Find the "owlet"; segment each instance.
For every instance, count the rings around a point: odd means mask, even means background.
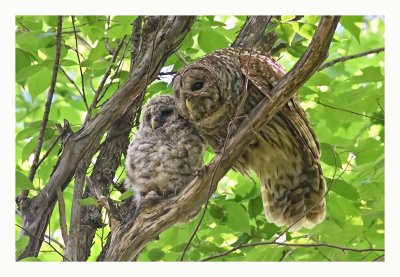
[[[261,183],[261,191],[266,219],[278,226],[288,226],[292,230],[297,230],[303,227],[311,228],[316,224],[322,221],[325,215],[325,185],[320,163],[320,150],[318,141],[304,110],[300,107],[297,97],[293,97],[271,121],[263,126],[257,136],[249,145],[244,153],[235,164],[233,168],[247,175],[249,170],[253,170],[259,178]],[[194,125],[216,150],[221,150],[222,146],[228,135],[228,128],[234,131],[243,118],[265,97],[277,82],[285,73],[282,67],[268,55],[253,51],[229,48],[214,51],[195,62],[182,68],[176,75],[173,82],[173,88],[179,112]]]
[[[164,96],[156,96],[151,99],[143,110],[143,116],[138,129],[128,148],[126,162],[127,178],[125,182],[127,188],[136,192],[136,199],[139,201],[141,197],[151,191],[163,196],[177,192],[188,184],[193,179],[196,172],[203,164],[203,157],[205,146],[203,140],[193,126],[183,118],[176,110],[174,98],[170,96],[162,95]]]

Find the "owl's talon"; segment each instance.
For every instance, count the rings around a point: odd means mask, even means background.
[[[163,196],[161,196],[154,191],[151,191],[147,193],[143,198],[143,199],[148,200],[153,200],[161,197]]]

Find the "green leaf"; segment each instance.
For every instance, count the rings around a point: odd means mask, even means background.
[[[299,34],[305,38],[309,40],[311,40],[314,35],[314,34],[316,30],[316,26],[309,24],[305,24],[299,29],[298,34]]]
[[[295,16],[291,15],[293,16],[281,16],[281,21],[283,22],[287,22],[295,18]]]
[[[321,161],[331,166],[340,168],[342,163],[339,156],[336,151],[334,146],[326,143],[322,143],[320,144],[321,150]]]
[[[36,146],[37,140],[37,138],[35,137],[29,141],[24,147],[22,151],[21,157],[22,161],[23,162],[29,159],[29,157],[33,152]]]
[[[34,32],[26,32],[22,33],[17,33],[16,40],[17,45],[22,49],[25,51],[26,51],[35,55],[37,55],[39,43],[39,41],[36,36],[36,33]]]
[[[263,209],[263,204],[262,199],[260,194],[259,196],[255,198],[250,200],[248,206],[248,211],[251,218],[255,218],[258,215],[262,213]]]
[[[42,69],[42,66],[40,65],[31,65],[33,66],[29,66],[25,67],[18,71],[18,72],[16,75],[16,82],[20,82],[25,80],[31,76],[38,72]]]
[[[229,47],[229,43],[228,41],[223,34],[215,30],[216,29],[205,29],[201,30],[198,36],[198,43],[201,49],[206,52],[210,52],[217,49]]]
[[[342,229],[351,226],[355,229],[356,228],[363,225],[363,222],[360,211],[350,202],[344,198],[340,196],[334,192],[328,192],[327,205],[328,213],[337,225],[339,225]]]
[[[360,43],[360,38],[361,28],[355,24],[363,22],[363,16],[342,16],[340,20],[340,24],[346,29],[357,39],[358,43]]]
[[[292,44],[292,41],[296,33],[294,29],[291,24],[283,23],[282,25],[281,23],[277,29],[277,30],[279,37],[283,39],[285,41],[290,45]]]
[[[32,61],[28,53],[23,50],[19,48],[16,48],[16,73],[17,73],[22,69],[27,68],[25,67],[30,67]]]
[[[227,217],[227,225],[233,229],[240,232],[245,232],[249,234],[250,234],[250,227],[249,218],[247,213],[245,209],[239,204],[235,202],[231,201],[228,201],[222,204],[225,208]]]
[[[324,85],[326,86],[330,86],[332,79],[326,74],[321,72],[317,72],[307,81],[305,85],[308,86],[320,86]]]
[[[349,80],[353,83],[366,83],[382,81],[384,80],[384,76],[382,75],[380,67],[369,66],[371,67],[362,68],[362,75],[355,76]]]
[[[16,141],[18,141],[29,138],[38,133],[39,129],[34,127],[32,127],[30,126],[26,128],[21,130],[21,131],[17,133],[16,137]]]
[[[82,61],[80,65],[82,66],[80,67],[90,67],[93,63],[93,61],[88,59],[83,61]]]
[[[19,256],[27,246],[29,243],[29,237],[24,235],[25,236],[21,236],[16,242],[16,256]]]
[[[149,251],[148,256],[151,259],[149,260],[155,261],[159,261],[163,256],[164,258],[165,253],[160,249],[158,248],[154,248]]]
[[[40,71],[36,73],[28,79],[28,89],[30,93],[33,97],[38,95],[45,91],[48,87],[49,89],[52,72],[47,69],[43,67]]]
[[[96,206],[98,204],[96,199],[92,197],[86,197],[88,198],[79,199],[79,204],[83,206]]]
[[[23,173],[19,171],[16,171],[16,183],[17,193],[18,191],[27,190],[36,190],[32,183],[27,176]]]
[[[98,61],[100,62],[96,62],[92,64],[93,69],[96,70],[102,70],[107,68],[111,65],[113,64],[109,61]]]
[[[221,205],[210,204],[208,211],[212,217],[219,220],[223,218],[224,216],[224,211]]]
[[[63,59],[61,62],[61,66],[73,66],[77,65],[77,62],[74,61],[69,59]]]
[[[119,200],[122,201],[131,197],[132,195],[133,197],[133,192],[132,190],[128,190],[126,191],[122,194],[119,196]]]
[[[93,61],[93,62],[99,59],[100,58],[104,58],[109,55],[109,54],[105,46],[105,42],[104,39],[103,39],[98,42],[96,47],[90,51],[90,53],[88,59],[89,60]]]
[[[359,200],[360,197],[359,196],[358,192],[354,187],[342,180],[334,180],[331,185],[330,190],[335,192],[340,195],[345,197],[351,200]],[[330,184],[330,181],[326,182],[328,183],[329,182]]]

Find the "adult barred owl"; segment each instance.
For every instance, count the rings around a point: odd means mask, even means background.
[[[150,192],[154,192],[161,196],[176,193],[185,186],[193,179],[196,172],[203,164],[203,156],[205,148],[204,142],[194,127],[183,118],[177,111],[175,106],[175,102],[173,96],[154,96],[144,108],[142,120],[138,129],[128,148],[126,162],[127,178],[125,182],[126,187],[136,192],[136,198],[139,202],[142,196]]]
[[[325,184],[320,164],[320,150],[318,141],[304,110],[300,107],[297,97],[293,97],[271,121],[263,126],[257,136],[249,145],[244,153],[234,165],[234,169],[246,175],[249,170],[253,170],[259,178],[261,183],[261,191],[266,219],[278,226],[292,226],[290,230],[297,230],[302,227],[311,228],[325,218]],[[267,94],[285,73],[282,67],[268,55],[254,51],[229,48],[214,51],[195,62],[184,67],[176,75],[173,82],[173,88],[179,112],[194,125],[216,150],[221,150],[228,134],[228,126],[232,131],[237,127],[244,115],[248,114]]]

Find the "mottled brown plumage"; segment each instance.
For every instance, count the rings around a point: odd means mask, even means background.
[[[251,170],[255,171],[261,182],[261,193],[263,200],[265,213],[268,220],[279,226],[292,226],[290,230],[296,230],[304,226],[310,228],[323,220],[325,213],[325,185],[319,158],[320,154],[319,143],[304,111],[295,97],[291,99],[273,119],[262,127],[256,139],[252,141],[242,156],[233,167],[244,174]],[[175,77],[173,85],[178,110],[186,118],[195,125],[200,132],[216,150],[221,150],[222,146],[228,135],[228,125],[233,132],[243,118],[247,114],[265,97],[269,97],[269,92],[277,82],[285,73],[282,67],[268,55],[253,51],[229,48],[215,51],[180,70]]]
[[[205,148],[205,143],[194,127],[183,118],[176,110],[174,98],[171,96],[162,95],[164,96],[156,96],[151,99],[143,110],[143,116],[139,128],[129,146],[127,153],[126,162],[127,178],[125,182],[127,188],[136,192],[136,199],[140,200],[142,196],[152,191],[161,196],[176,193],[190,182],[194,177],[196,172],[203,164],[203,156]]]

